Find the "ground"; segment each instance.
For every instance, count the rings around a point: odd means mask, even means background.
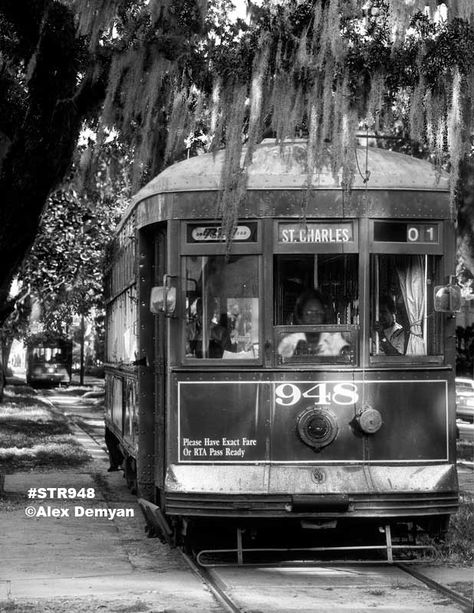
[[[12,613],[89,612],[93,611],[161,613],[208,611],[221,611],[202,582],[188,566],[177,550],[171,549],[158,540],[146,538],[144,519],[135,498],[128,490],[121,472],[107,473],[108,459],[103,442],[103,407],[91,398],[80,402],[75,395],[64,393],[62,410],[72,422],[72,436],[85,450],[89,459],[82,465],[57,469],[46,466],[19,471],[9,471],[5,478],[5,495],[0,498],[0,552],[0,611]],[[68,495],[74,490],[86,497],[57,498],[58,490],[44,498],[27,498],[28,491],[34,487],[39,495],[41,488],[61,488],[67,488]],[[130,510],[133,516],[110,519],[102,517],[86,517],[87,510],[94,512],[98,510]],[[37,515],[42,507],[44,513],[70,514],[62,517],[28,517],[32,507]],[[96,440],[74,424],[79,421],[92,433]],[[49,420],[41,412],[43,428]],[[95,498],[87,498],[93,490]],[[80,516],[76,517],[76,506]]]
[[[76,461],[85,454],[85,461],[81,464],[54,466],[31,464],[31,456],[25,452],[24,457],[30,458],[21,470],[10,470],[5,479],[6,494],[0,501],[0,551],[0,611],[9,613],[110,612],[176,613],[221,611],[209,591],[187,565],[177,550],[171,549],[158,540],[146,538],[144,520],[135,498],[128,490],[121,472],[107,472],[108,460],[103,442],[103,412],[100,389],[86,395],[83,390],[72,388],[59,392],[52,390],[47,397],[61,410],[50,407],[48,401],[36,412],[43,434],[50,420],[48,415],[56,416],[53,432],[60,437],[65,435],[59,427],[64,415],[72,430],[72,437],[85,453],[79,455],[74,446],[67,447],[67,453]],[[55,496],[27,498],[28,491],[33,488],[56,488],[61,487],[73,489],[77,493],[84,489],[84,497],[65,498]],[[472,466],[468,462],[458,468],[463,495],[471,500],[474,487]],[[133,517],[85,517],[87,510],[133,510]],[[39,508],[69,511],[70,517],[27,517],[25,511],[30,506],[37,515]],[[472,585],[469,567],[451,569],[451,578],[462,578],[464,586]],[[75,517],[74,507],[80,507],[80,516]],[[467,530],[472,529],[472,523],[467,520]],[[94,497],[86,498],[93,489]]]

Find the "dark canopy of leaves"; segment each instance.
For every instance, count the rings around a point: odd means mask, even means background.
[[[130,162],[126,152],[116,141],[112,140],[101,145],[100,155],[95,163],[95,172],[85,189],[80,164],[81,158],[89,151],[83,145],[78,149],[79,156],[63,187],[52,194],[48,200],[47,207],[41,218],[36,239],[18,274],[19,286],[28,291],[21,292],[12,315],[8,318],[8,330],[3,330],[10,336],[28,337],[30,325],[34,317],[44,330],[64,336],[70,334],[75,315],[101,317],[103,306],[103,276],[105,252],[104,246],[109,242],[112,230],[117,224],[130,196],[127,173]]]

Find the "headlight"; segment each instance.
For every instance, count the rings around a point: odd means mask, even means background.
[[[311,407],[306,409],[297,416],[297,431],[300,438],[305,444],[317,450],[332,443],[336,437],[338,432],[338,426],[336,416],[330,410]]]

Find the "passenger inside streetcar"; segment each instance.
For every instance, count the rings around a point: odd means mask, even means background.
[[[344,354],[349,348],[349,344],[339,332],[295,332],[284,337],[278,345],[278,354],[285,358],[301,355],[336,356]],[[327,298],[318,289],[309,289],[302,293],[298,298],[295,305],[293,323],[297,325],[319,325],[332,323],[331,307]]]
[[[372,306],[372,341],[371,350],[373,355],[402,356],[411,356],[433,354],[438,351],[436,329],[437,321],[429,311],[430,292],[428,290],[428,284],[433,286],[437,277],[436,260],[418,255],[390,255],[380,254],[373,257],[373,273],[372,282],[374,302]]]
[[[193,305],[194,317],[188,324],[187,329],[187,354],[196,357],[201,358],[205,355],[210,358],[222,358],[224,351],[232,351],[231,343],[226,314],[222,314],[218,323],[214,322],[211,317],[204,329],[202,317],[203,313],[202,303],[202,299],[198,298]],[[207,338],[203,338],[203,330],[207,331]],[[212,310],[208,308],[208,312],[212,317]]]
[[[224,257],[226,256],[187,257],[186,262],[187,291],[186,296],[186,357],[209,359],[258,359],[259,323],[259,271],[257,258],[251,255]]]
[[[374,331],[377,333],[381,351],[387,355],[405,355],[408,337],[405,333],[403,326],[398,323],[396,319],[396,308],[394,300],[390,296],[386,295],[380,298],[379,303],[379,317],[374,326]]]

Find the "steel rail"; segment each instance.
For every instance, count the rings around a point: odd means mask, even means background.
[[[76,428],[80,430],[85,434],[103,451],[108,455],[108,451],[106,446],[102,439],[97,437],[96,435],[89,432],[87,428],[77,422],[81,419],[72,415],[66,415],[66,418],[68,418]]]
[[[58,406],[51,401],[48,396],[41,395],[41,400],[43,400],[57,411],[60,411],[63,416],[75,427],[83,432],[103,451],[108,454],[107,448],[102,438],[98,438],[95,434],[91,433],[88,428],[78,422],[82,419],[78,416],[73,414],[67,413],[59,406]],[[78,398],[80,402],[80,397],[78,397]]]
[[[247,613],[247,609],[238,605],[227,592],[223,583],[216,578],[212,576],[211,572],[195,563],[191,557],[183,551],[180,552],[183,558],[192,570],[203,582],[208,588],[214,597],[227,613]]]
[[[412,567],[400,562],[395,562],[394,565],[424,584],[428,587],[437,591],[463,607],[464,613],[472,613],[473,609],[473,602],[449,588],[435,581]]]
[[[225,611],[232,613],[245,613],[247,609],[238,605],[227,592],[223,583],[217,578],[213,576],[212,571],[202,567],[186,554],[182,551],[181,553],[190,567],[201,579],[209,589],[219,603],[224,607]],[[441,594],[462,607],[463,613],[472,613],[473,602],[451,589],[428,577],[419,571],[404,563],[394,561],[391,565],[399,569],[408,574],[431,589]],[[320,566],[333,566],[333,563],[322,562]],[[266,564],[263,566],[283,566],[284,564],[278,563],[276,564]],[[314,560],[305,565],[313,566]],[[345,562],[348,564],[354,564],[354,562]],[[380,562],[375,562],[376,566]],[[370,564],[374,564],[373,560]]]

